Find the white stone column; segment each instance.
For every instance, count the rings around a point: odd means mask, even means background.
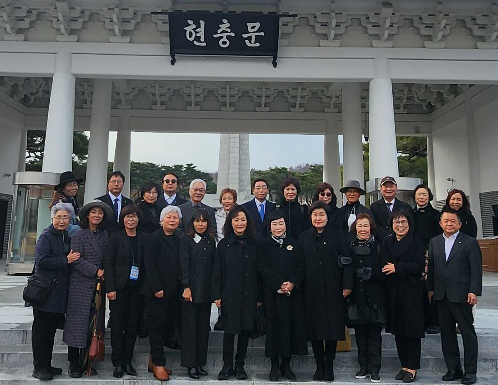
[[[339,149],[338,138],[337,132],[333,133],[328,133],[324,135],[324,152],[323,175],[323,181],[327,182],[333,186],[336,195],[340,196],[339,190],[341,186],[340,169]]]
[[[106,193],[107,189],[107,179],[108,149],[111,108],[111,101],[112,81],[105,79],[94,79],[92,107],[90,126],[90,134],[84,199],[85,203],[90,201],[97,197]]]
[[[345,183],[349,180],[355,180],[359,181],[361,186],[364,186],[364,174],[363,151],[362,135],[361,108],[360,83],[344,83],[342,87],[342,111],[343,155],[343,178]]]
[[[72,54],[68,53],[57,53],[53,78],[48,112],[42,172],[62,172],[72,170],[73,135],[74,125],[75,91],[75,76],[71,74],[72,58]]]
[[[228,187],[229,185],[230,157],[229,159],[230,139],[230,134],[225,134],[223,132],[220,136],[219,162],[218,170],[217,189],[217,195],[219,195],[223,189]]]
[[[116,171],[120,171],[124,174],[125,178],[124,188],[123,189],[122,194],[129,198],[130,194],[130,186],[131,156],[131,132],[129,129],[129,116],[122,116],[120,119],[120,128],[117,134],[113,170]]]
[[[25,171],[26,161],[27,138],[27,131],[26,127],[21,127],[21,132],[20,147],[19,152],[18,167],[16,171],[21,172]]]
[[[434,198],[432,203],[435,208],[437,201],[436,194],[435,171],[434,162],[433,141],[432,134],[427,135],[427,158],[428,176],[428,180],[426,181],[427,185],[433,193]]]
[[[392,86],[392,82],[388,75],[388,64],[387,59],[375,59],[375,78],[370,81],[369,92],[369,179],[380,178],[388,175],[395,177],[399,177],[397,154],[393,99]]]

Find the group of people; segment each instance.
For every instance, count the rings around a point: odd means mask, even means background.
[[[316,364],[313,381],[333,381],[337,342],[345,339],[346,325],[355,328],[359,368],[356,377],[380,382],[382,343],[381,328],[394,335],[401,367],[395,378],[406,383],[413,382],[420,367],[421,341],[426,332],[435,333],[441,330],[442,349],[448,369],[442,380],[462,379],[463,384],[475,383],[477,367],[477,338],[473,325],[472,307],[481,294],[482,278],[481,253],[476,238],[477,226],[464,191],[451,190],[441,214],[431,206],[432,194],[428,186],[420,185],[414,190],[415,209],[396,198],[397,186],[394,177],[384,177],[381,182],[382,198],[366,208],[359,200],[365,192],[358,181],[349,181],[340,190],[347,202],[339,209],[333,187],[325,182],[318,185],[310,207],[299,203],[300,183],[295,177],[286,177],[281,184],[281,201],[277,204],[268,200],[269,186],[265,179],[256,179],[252,185],[253,199],[239,206],[236,191],[229,188],[222,190],[219,199],[221,208],[217,210],[203,203],[207,183],[198,178],[190,182],[188,201],[177,195],[180,178],[173,172],[166,172],[161,179],[162,188],[152,181],[143,186],[135,203],[121,194],[125,179],[121,172],[115,171],[108,178],[108,193],[79,208],[76,197],[80,181],[70,172],[62,173],[51,208],[52,225],[40,235],[34,272],[55,279],[56,285],[43,305],[33,305],[33,337],[34,377],[47,381],[63,371],[50,365],[56,328],[64,323],[63,341],[68,345],[69,375],[73,377],[96,373],[88,354],[91,337],[104,331],[104,301],[97,301],[96,288],[101,285],[109,301],[113,375],[118,378],[138,374],[132,365],[134,346],[144,309],[147,316],[150,353],[148,368],[158,380],[166,381],[172,373],[166,366],[164,346],[181,348],[181,366],[186,367],[190,378],[197,379],[208,374],[204,367],[206,363],[212,302],[221,310],[219,320],[223,333],[223,365],[218,375],[219,380],[248,378],[245,368],[248,342],[254,329],[257,311],[262,305],[266,321],[265,353],[271,364],[269,380],[296,380],[290,364],[292,355],[306,355],[310,340]],[[461,367],[456,332],[457,323],[464,340],[464,373]]]

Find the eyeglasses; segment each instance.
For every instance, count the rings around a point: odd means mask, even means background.
[[[197,193],[204,193],[205,191],[205,189],[203,188],[193,188],[192,190]]]
[[[164,183],[169,184],[169,183],[174,184],[177,182],[177,179],[170,179],[172,180],[168,179],[164,179]]]
[[[331,197],[332,195],[332,193],[328,192],[329,193],[321,192],[318,194],[321,196]]]
[[[408,221],[406,220],[395,220],[397,221],[393,221],[394,225],[398,225],[397,226],[401,225],[405,226],[408,225]]]

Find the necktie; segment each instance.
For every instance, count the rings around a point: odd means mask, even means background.
[[[198,209],[201,207],[198,205],[194,205],[194,209]]]
[[[264,208],[264,204],[260,204],[259,207],[259,212],[260,218],[263,223],[264,220],[264,214],[265,216]]]
[[[118,203],[119,199],[117,198],[116,198],[114,200],[114,210],[116,214],[116,221],[119,222],[119,208]]]
[[[386,204],[388,211],[392,212],[391,211],[391,205],[392,207],[393,203],[386,203]]]

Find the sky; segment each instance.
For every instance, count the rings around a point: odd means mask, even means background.
[[[132,132],[131,161],[148,162],[167,165],[192,163],[202,171],[209,172],[214,172],[218,170],[220,134],[205,134],[187,133],[183,134],[169,133],[150,133]],[[323,135],[250,134],[250,148],[251,168],[262,170],[277,166],[282,167],[289,167],[307,163],[312,164],[323,164]],[[111,131],[109,139],[109,161],[113,161],[115,149],[116,133]],[[339,147],[342,148],[342,136],[339,136]]]

